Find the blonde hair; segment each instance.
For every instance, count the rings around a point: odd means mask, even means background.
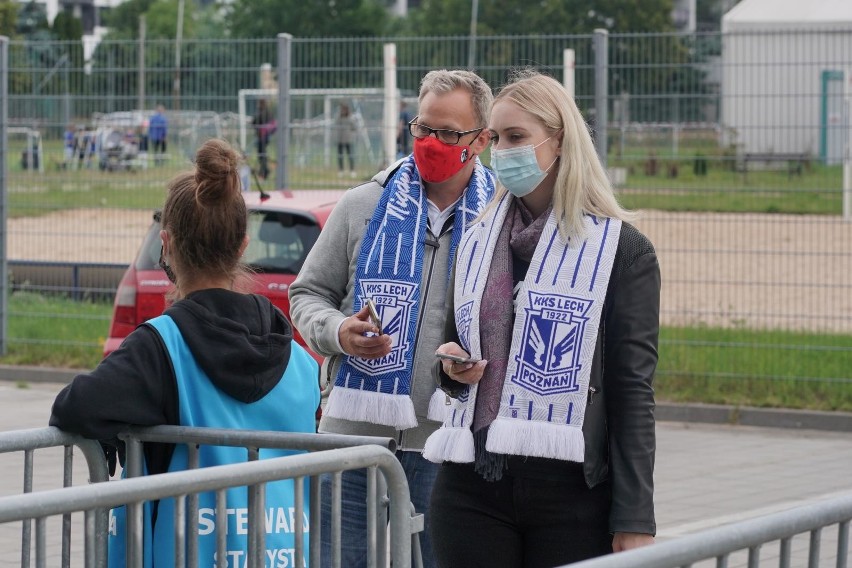
[[[486,126],[493,99],[493,95],[491,89],[483,79],[474,73],[466,70],[450,70],[442,69],[428,72],[421,81],[419,99],[420,103],[427,93],[445,94],[457,89],[462,89],[470,92],[477,126]]]
[[[240,252],[247,229],[247,209],[242,195],[238,173],[239,156],[225,140],[213,139],[204,143],[195,154],[195,170],[179,174],[168,183],[168,193],[161,216],[161,226],[169,233],[171,246],[170,254],[171,262],[179,267],[178,289],[181,280],[191,279],[195,276],[226,275],[233,281],[249,273],[240,262]]]
[[[565,88],[555,79],[532,70],[527,69],[514,73],[509,83],[500,90],[492,106],[502,101],[510,101],[539,120],[550,136],[562,132],[560,157],[553,195],[553,209],[557,217],[560,233],[565,237],[583,235],[583,214],[614,218],[628,221],[635,218],[635,214],[624,209],[617,201],[609,179],[598,157],[588,129],[576,104]],[[501,185],[493,203],[498,202],[507,191]]]

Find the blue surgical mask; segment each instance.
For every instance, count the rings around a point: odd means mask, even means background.
[[[491,149],[491,166],[498,180],[510,193],[519,198],[530,194],[543,181],[550,169],[559,157],[557,156],[545,172],[541,170],[538,164],[535,149],[552,137],[549,137],[536,145],[527,145],[519,147],[504,149]]]

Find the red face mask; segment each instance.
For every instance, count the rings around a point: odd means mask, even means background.
[[[473,155],[470,146],[457,145],[453,146],[445,144],[432,136],[428,136],[414,140],[413,151],[415,163],[422,179],[427,182],[434,183],[439,183],[447,180],[459,172]]]

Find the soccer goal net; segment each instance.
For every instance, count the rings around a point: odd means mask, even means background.
[[[383,140],[384,116],[386,100],[384,90],[380,88],[342,88],[338,89],[294,89],[290,91],[291,103],[290,145],[289,149],[290,165],[302,171],[302,179],[311,179],[310,171],[315,171],[319,180],[338,167],[338,143],[344,139],[350,146],[352,158],[358,168],[376,169],[384,163]],[[272,119],[276,118],[278,99],[278,89],[242,89],[238,92],[239,124],[239,144],[251,161],[256,160],[257,137],[261,134],[258,117],[262,99]],[[281,130],[276,128],[270,142],[270,154],[274,156],[273,148]],[[341,111],[345,107],[348,111],[350,120],[341,120]],[[345,157],[345,169],[350,167],[348,153]],[[340,134],[343,129],[349,130],[348,134]]]

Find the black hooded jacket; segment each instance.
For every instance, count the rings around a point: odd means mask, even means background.
[[[197,362],[216,386],[239,401],[249,403],[260,400],[278,384],[289,362],[293,329],[282,313],[262,296],[242,294],[222,289],[208,289],[192,293],[164,311],[175,321]],[[123,454],[123,445],[116,436],[128,426],[179,425],[179,407],[178,394],[172,362],[158,333],[150,325],[142,324],[127,337],[119,349],[108,356],[92,372],[79,375],[59,393],[53,405],[50,425],[117,447]],[[149,475],[167,471],[174,445],[168,444],[145,444],[145,453]]]

